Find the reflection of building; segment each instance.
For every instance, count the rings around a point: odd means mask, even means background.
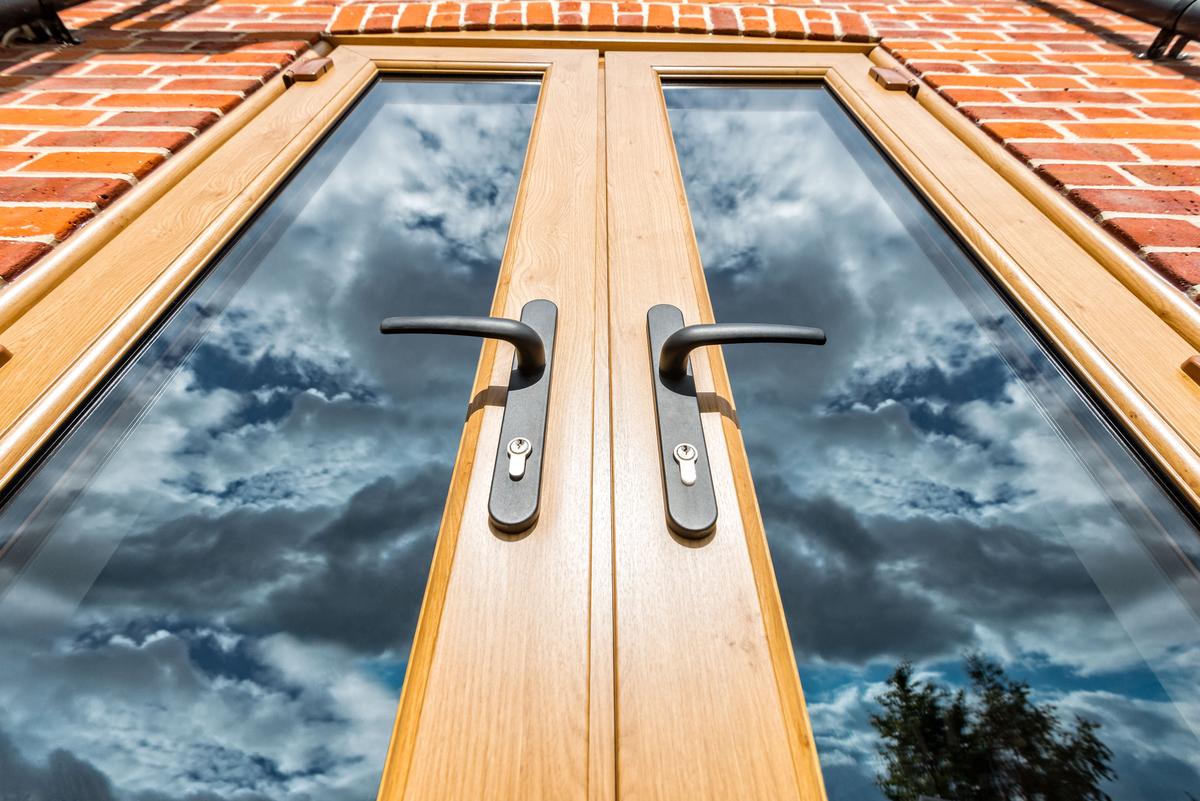
[[[83,44],[62,48],[9,33],[0,63],[0,466],[0,798],[144,801],[450,798],[883,798],[886,759],[932,774],[929,752],[1024,789],[1026,754],[1072,744],[1113,799],[1200,796],[1197,495],[1200,491],[1200,80],[1189,59],[1139,59],[1155,29],[1083,0],[805,4],[89,1],[61,11]],[[687,325],[749,323],[757,328],[684,329],[689,376],[671,377],[647,313],[665,306]],[[538,515],[498,529],[495,500],[533,489]],[[439,316],[395,326],[501,337],[380,337],[380,319]],[[557,310],[532,331],[482,318],[515,317],[540,298]],[[878,721],[891,702],[903,706],[894,752],[882,751]],[[1008,702],[1007,729],[956,691]],[[995,750],[964,747],[966,730],[992,735]],[[1047,798],[1097,797],[1091,788],[1055,789]],[[911,664],[910,685],[890,695],[900,664]],[[514,370],[513,341],[534,366]],[[1042,769],[1039,788],[1071,780]]]

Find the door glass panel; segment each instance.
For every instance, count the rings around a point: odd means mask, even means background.
[[[1195,528],[1000,298],[978,268],[825,90],[817,86],[680,86],[665,87],[670,119],[716,319],[728,322],[783,322],[823,326],[830,337],[826,348],[735,347],[723,349],[830,799],[1102,799],[1183,799],[1200,795],[1200,624],[1196,573],[1200,547]]]
[[[378,82],[234,245],[0,515],[0,797],[25,801],[368,800],[375,796],[480,349],[478,341],[444,337],[386,338],[377,333],[382,317],[410,313],[489,314],[538,95],[538,82],[390,81]]]

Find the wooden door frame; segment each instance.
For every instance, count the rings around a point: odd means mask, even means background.
[[[552,75],[604,54],[593,84],[549,116],[540,105],[535,136],[553,126],[592,179],[593,214],[569,214],[581,264],[590,264],[591,355],[575,354],[587,370],[571,379],[589,387],[591,427],[563,463],[590,469],[587,578],[590,589],[584,722],[555,733],[549,752],[565,753],[563,741],[586,742],[584,766],[543,773],[524,797],[586,794],[599,800],[652,785],[664,798],[696,789],[699,798],[724,786],[820,797],[820,776],[721,354],[696,354],[697,380],[709,398],[704,427],[711,446],[729,457],[713,467],[721,504],[740,513],[725,515],[718,538],[680,567],[669,552],[645,574],[646,542],[671,544],[661,517],[660,478],[640,463],[650,394],[640,395],[634,370],[644,372],[644,320],[629,303],[678,302],[689,322],[712,319],[658,83],[661,76],[824,81],[970,248],[1187,500],[1200,507],[1200,414],[1200,389],[1178,367],[1200,348],[1200,311],[927,88],[912,96],[885,89],[868,76],[872,65],[899,66],[872,45],[678,35],[538,31],[341,37],[317,49],[335,65],[321,80],[284,87],[279,76],[18,282],[0,291],[0,340],[15,356],[0,368],[0,488],[17,475],[382,71]],[[487,402],[507,363],[507,346],[485,346],[434,563],[381,796],[390,799],[444,792],[432,773],[410,776],[422,716],[460,527],[468,507],[485,519],[469,465],[492,463],[500,416]],[[638,226],[615,196],[605,203],[605,182],[620,187],[631,168],[661,201],[672,241],[661,245],[667,261],[637,263],[641,280],[652,263],[665,274],[631,284],[638,247],[606,249]],[[715,676],[740,691],[722,701],[728,716],[670,719],[688,699],[662,692],[646,710],[631,702],[618,726],[616,705],[664,680],[694,674],[704,680],[685,687],[704,700]],[[681,602],[713,580],[729,581],[740,604],[672,629]],[[520,764],[500,755],[499,772],[450,746],[462,772],[489,776],[488,796],[519,780]],[[473,680],[476,702],[524,704],[532,685],[515,694],[484,692],[490,680],[461,652],[449,658]],[[712,756],[716,783],[694,786],[678,770],[690,752]],[[657,173],[605,131],[606,118],[626,142],[656,142]],[[715,655],[696,644],[745,629],[746,613],[764,624]],[[646,605],[620,604],[620,582],[645,576]],[[492,313],[513,316],[518,305],[502,277]],[[442,687],[443,738],[454,739],[454,694]],[[496,567],[475,559],[472,569],[484,588],[496,589]],[[494,614],[493,596],[478,589],[465,594]],[[779,715],[740,712],[773,698]],[[641,94],[628,103],[617,90],[630,79]],[[613,488],[644,507],[632,517]],[[457,608],[454,626],[465,626],[476,609]],[[623,651],[615,648],[615,635],[632,621]],[[638,669],[657,669],[639,690]],[[730,730],[754,748],[728,744]],[[503,275],[519,257],[509,250]],[[513,672],[532,667],[513,658]]]
[[[606,312],[596,299],[607,294],[603,208],[601,98],[598,55],[594,50],[343,46],[328,52],[333,66],[320,80],[283,86],[282,75],[261,91],[262,100],[228,122],[197,158],[128,194],[133,198],[99,218],[79,246],[0,293],[0,339],[14,354],[0,369],[0,488],[13,481],[124,361],[380,75],[535,76],[542,85],[491,311],[494,316],[518,317],[524,301],[545,297],[559,305],[554,384],[551,392],[544,462],[557,487],[543,487],[540,520],[526,536],[511,539],[494,533],[486,521],[491,471],[471,468],[494,463],[512,347],[488,339],[482,347],[431,566],[380,788],[380,798],[611,797],[611,756],[602,732],[611,730],[611,658],[599,659],[598,691],[589,688],[589,654],[611,652],[611,626],[599,629],[600,643],[590,642],[591,574],[608,583],[607,517],[602,515],[598,572],[591,569],[592,507],[607,508],[606,480],[593,495],[593,460],[606,472],[607,448],[593,443],[595,405],[596,381],[606,382],[605,369],[593,356],[599,340],[607,341]]]
[[[667,534],[661,494],[638,488],[660,482],[646,352],[645,310],[658,302],[678,305],[688,323],[714,321],[661,90],[662,78],[820,82],[832,92],[980,261],[990,275],[1188,502],[1200,509],[1200,388],[1179,367],[1197,348],[1196,308],[1169,300],[1123,260],[1097,258],[1097,249],[1071,214],[1047,215],[1039,195],[998,167],[1014,160],[936,112],[937,100],[916,101],[904,91],[890,91],[873,79],[867,55],[826,51],[785,53],[623,52],[606,54],[612,332],[613,463],[621,465],[614,489],[617,632],[619,794],[655,786],[654,797],[723,798],[736,786],[755,788],[756,797],[824,797],[823,783],[728,377],[719,348],[692,355],[721,520],[717,532],[703,547],[690,549]],[[672,774],[667,788],[646,777],[653,765]],[[773,690],[782,713],[779,719],[761,710]],[[746,630],[754,599],[763,624],[759,631]],[[708,701],[704,716],[693,717],[694,698]],[[696,776],[698,758],[716,775]],[[660,672],[669,663],[673,684]],[[720,586],[710,598],[703,589]]]

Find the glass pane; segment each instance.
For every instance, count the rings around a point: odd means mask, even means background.
[[[480,349],[478,341],[444,337],[384,338],[377,330],[383,316],[411,313],[489,314],[539,90],[538,83],[428,81],[377,83],[248,229],[82,422],[0,512],[0,724],[0,798],[27,801],[372,801],[375,797]]]
[[[666,88],[667,105],[717,320],[791,322],[825,327],[830,343],[824,348],[745,346],[724,349],[789,627],[831,799],[996,799],[1178,799],[1200,796],[1200,628],[1196,566],[1200,550],[1196,529],[1015,317],[973,263],[825,90],[815,86],[769,87],[674,86]]]

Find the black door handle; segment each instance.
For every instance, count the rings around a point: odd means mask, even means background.
[[[678,535],[690,539],[702,539],[714,530],[717,519],[717,507],[694,382],[689,366],[689,354],[697,348],[708,345],[767,342],[824,345],[826,340],[824,331],[813,327],[763,324],[711,324],[684,326],[682,312],[672,305],[656,305],[647,312],[647,321],[667,520],[670,529]]]
[[[393,317],[385,319],[379,327],[382,334],[440,334],[498,339],[511,343],[515,347],[514,368],[510,373],[504,415],[494,468],[489,505],[489,516],[495,528],[506,533],[518,533],[533,525],[539,513],[540,485],[558,308],[549,300],[530,300],[522,309],[520,321],[503,318],[456,316]]]
[[[446,315],[439,316],[390,317],[381,322],[380,331],[384,334],[437,334],[497,339],[508,342],[515,347],[517,368],[523,375],[534,376],[541,372],[546,364],[546,351],[542,338],[535,329],[523,322],[505,318]]]
[[[705,324],[686,326],[669,335],[661,346],[658,368],[664,379],[677,380],[686,375],[689,355],[696,348],[711,345],[746,343],[780,343],[825,345],[826,335],[822,329],[813,327],[771,324]]]

